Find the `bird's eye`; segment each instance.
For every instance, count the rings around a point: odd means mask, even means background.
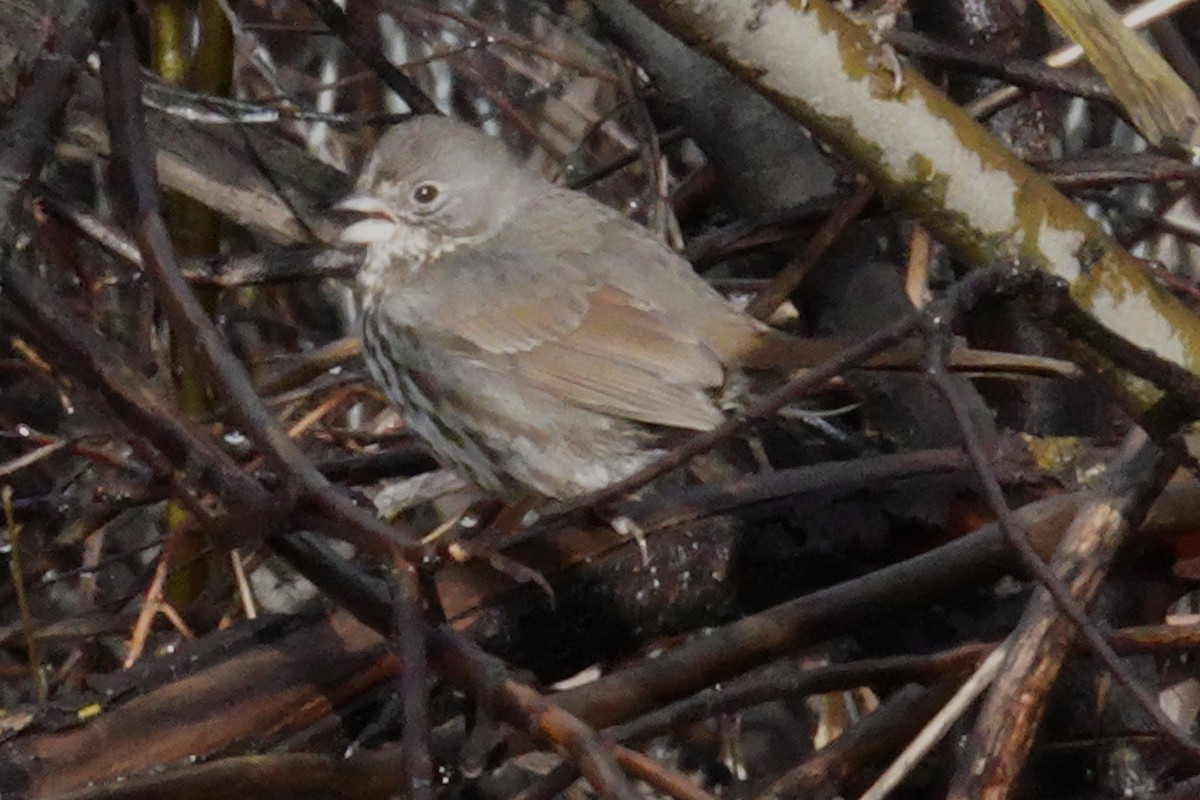
[[[413,200],[419,204],[423,205],[427,205],[433,202],[438,198],[440,193],[438,189],[435,185],[428,183],[417,185],[412,194]]]

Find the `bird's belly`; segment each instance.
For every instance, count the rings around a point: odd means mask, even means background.
[[[428,363],[414,336],[393,325],[384,336],[376,323],[363,325],[363,345],[370,372],[402,414],[407,425],[428,444],[440,461],[477,483],[484,490],[510,499],[532,494],[555,499],[564,499],[594,491],[629,475],[663,454],[653,446],[654,435],[645,425],[581,408],[523,383],[503,365],[460,358],[435,365]]]
[[[390,325],[385,333],[369,316],[364,315],[362,342],[369,372],[401,414],[407,427],[427,443],[441,463],[458,471],[487,491],[507,495],[504,478],[495,467],[496,458],[483,447],[472,427],[450,403],[447,391],[440,384],[442,379],[425,365],[415,339],[403,328]]]

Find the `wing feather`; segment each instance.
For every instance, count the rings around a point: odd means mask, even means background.
[[[604,356],[581,351],[565,343],[547,343],[517,357],[516,361],[521,374],[535,385],[564,399],[589,409],[654,424],[694,430],[710,430],[720,423],[723,416],[700,387],[679,384],[665,380],[661,376],[631,364],[614,361]]]
[[[440,325],[460,344],[455,348],[462,356],[485,355],[491,359],[503,359],[537,387],[579,407],[644,422],[695,430],[709,430],[723,418],[706,391],[723,385],[724,369],[714,352],[695,337],[674,330],[661,313],[635,303],[634,298],[610,287],[592,288],[585,286],[557,293],[525,292],[521,301],[498,306],[495,301],[437,317]]]
[[[694,430],[710,430],[723,420],[709,393],[725,382],[724,366],[717,350],[702,339],[694,324],[687,324],[669,309],[676,292],[639,295],[641,279],[628,286],[612,273],[624,274],[628,270],[606,268],[614,255],[585,236],[579,241],[548,246],[545,237],[523,237],[511,232],[482,248],[465,247],[442,256],[391,295],[387,310],[396,322],[421,330],[458,355],[493,364],[497,369],[511,367],[532,384],[571,405],[648,423]],[[674,257],[646,234],[645,239],[634,238],[634,257]],[[729,313],[719,297],[715,309]],[[668,277],[666,290],[678,280]],[[643,255],[638,244],[650,249]]]

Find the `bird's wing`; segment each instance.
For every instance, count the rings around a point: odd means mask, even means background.
[[[470,358],[487,354],[488,360],[504,360],[529,383],[565,401],[592,410],[649,423],[694,430],[711,430],[723,418],[706,391],[723,385],[724,369],[716,354],[697,337],[677,329],[665,313],[626,292],[599,281],[578,263],[587,257],[546,259],[535,251],[509,252],[464,248],[426,267],[442,273],[438,285],[456,285],[460,291],[440,293],[424,307],[419,324],[433,325],[456,340],[460,356]],[[421,297],[420,285],[408,288],[408,298]]]
[[[705,390],[721,386],[725,374],[715,354],[699,341],[675,331],[651,310],[637,307],[629,296],[605,286],[588,294],[589,307],[576,329],[555,341],[548,341],[515,358],[519,371],[537,386],[588,408],[651,423],[696,430],[709,430],[723,419]]]

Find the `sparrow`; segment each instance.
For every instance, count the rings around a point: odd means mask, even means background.
[[[364,357],[370,372],[413,430],[426,441],[439,459],[497,497],[564,500],[600,489],[657,460],[680,434],[712,430],[724,420],[721,396],[745,371],[795,371],[834,356],[845,343],[790,337],[737,310],[694,271],[691,265],[642,226],[584,194],[557,186],[519,164],[501,141],[451,119],[423,115],[384,133],[358,175],[354,193],[335,206],[360,217],[341,232],[343,243],[366,248],[356,279]],[[1020,357],[959,349],[954,358],[980,369],[1020,365]],[[919,353],[886,353],[871,366],[919,366]]]

